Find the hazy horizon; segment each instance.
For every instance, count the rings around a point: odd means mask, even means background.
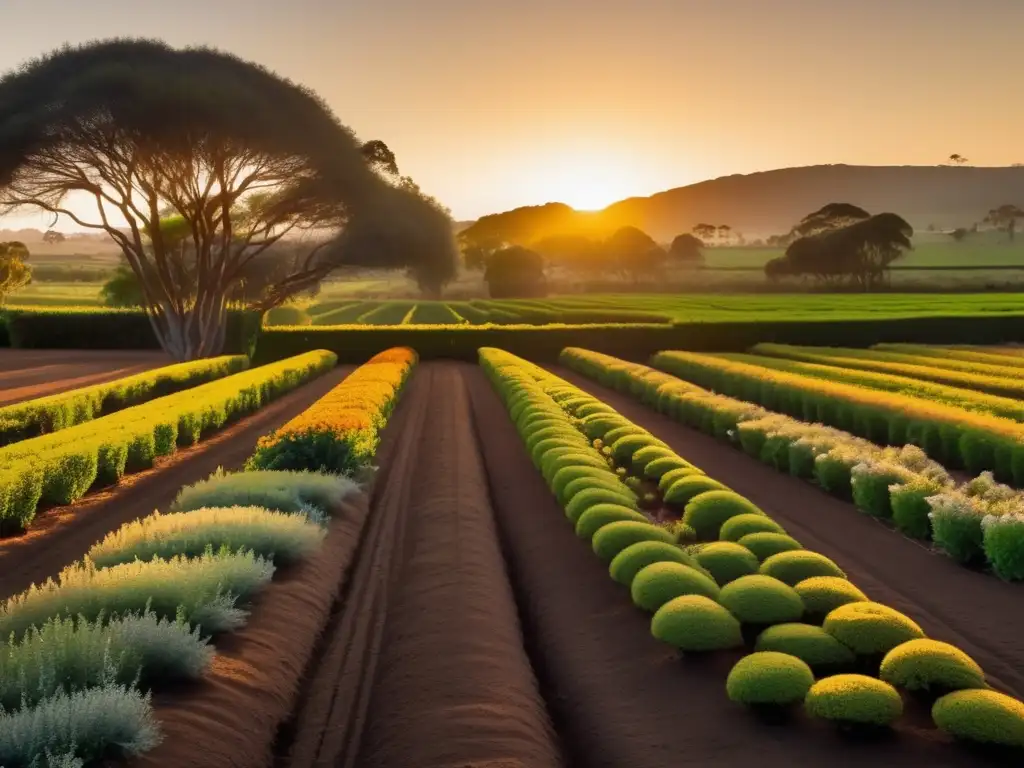
[[[936,165],[956,151],[978,166],[1003,166],[1023,161],[1024,101],[1016,97],[1015,75],[1024,56],[1018,40],[1024,25],[1024,4],[1011,0],[933,0],[922,14],[921,2],[866,0],[853,7],[826,7],[810,0],[778,0],[769,5],[750,0],[659,0],[570,2],[437,0],[427,9],[411,0],[380,0],[372,4],[298,0],[284,7],[261,0],[180,1],[171,15],[163,3],[99,0],[73,7],[57,0],[14,0],[0,9],[0,21],[9,38],[0,56],[3,72],[63,44],[117,36],[161,37],[173,45],[212,45],[258,62],[317,91],[360,139],[381,138],[395,151],[401,168],[463,220],[520,206],[559,201],[584,209],[727,175],[818,164],[879,165]],[[32,215],[0,220],[0,227],[46,226],[45,217]]]

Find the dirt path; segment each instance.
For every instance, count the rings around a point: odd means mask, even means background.
[[[858,512],[850,503],[836,499],[815,486],[772,469],[735,448],[671,420],[631,398],[601,386],[567,369],[553,367],[551,371],[598,397],[672,447],[680,455],[746,497],[784,525],[804,546],[834,559],[870,597],[907,613],[921,624],[930,637],[957,645],[978,661],[994,686],[1024,698],[1024,586],[1006,583],[993,576],[968,569]]]
[[[165,365],[173,362],[162,352],[103,351],[86,351],[20,350],[0,349],[0,406],[54,394],[72,389],[111,381]]]
[[[16,538],[0,540],[0,599],[4,599],[52,576],[84,554],[92,544],[124,523],[149,514],[156,509],[166,509],[181,487],[206,477],[220,467],[230,470],[240,468],[252,453],[259,437],[275,429],[305,409],[344,379],[354,366],[341,366],[273,402],[256,413],[237,422],[206,441],[157,461],[157,466],[145,472],[125,477],[118,486],[90,495],[73,505],[52,509],[39,516],[27,534]]]
[[[762,725],[726,699],[724,685],[730,659],[723,655],[682,660],[649,635],[649,616],[633,608],[625,591],[608,577],[606,569],[578,539],[529,459],[504,408],[480,370],[468,375],[475,425],[489,478],[492,498],[530,650],[557,728],[565,740],[572,764],[594,768],[706,766],[746,766],[753,763],[762,768],[805,766],[959,766],[986,764],[953,745],[903,730],[882,743],[844,741],[826,725],[799,720],[783,728]]]
[[[561,764],[543,704],[525,652],[487,496],[486,480],[469,422],[469,405],[462,379],[464,366],[446,363],[421,363],[392,423],[400,439],[383,461],[368,534],[350,588],[318,666],[310,670],[306,703],[299,714],[289,755],[278,764],[292,766],[427,767],[456,766],[553,766]]]

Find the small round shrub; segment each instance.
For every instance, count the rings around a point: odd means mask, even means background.
[[[972,658],[955,646],[926,638],[918,638],[898,645],[887,653],[881,664],[879,678],[893,685],[908,690],[937,691],[943,692],[986,687],[984,672]]]
[[[673,482],[664,495],[664,500],[667,505],[682,509],[695,497],[700,494],[711,491],[729,491],[726,486],[704,475],[690,475]]]
[[[774,651],[789,654],[801,659],[813,668],[832,668],[850,666],[855,660],[855,654],[840,642],[819,627],[801,623],[781,623],[766,629],[758,636],[755,646],[756,651]]]
[[[678,469],[692,469],[691,465],[686,462],[677,456],[673,455],[671,456],[663,456],[648,462],[645,466],[643,470],[644,475],[649,479],[661,482],[661,478],[669,472]]]
[[[656,611],[669,601],[685,595],[699,595],[712,599],[718,599],[719,587],[711,577],[681,562],[663,561],[647,565],[637,572],[631,583],[631,596],[635,605],[649,611]]]
[[[614,428],[605,433],[602,437],[606,445],[612,445],[621,438],[630,435],[645,435],[645,431],[633,424],[626,424]]]
[[[672,562],[691,566],[696,562],[680,548],[674,544],[660,541],[642,541],[632,544],[621,551],[615,556],[609,567],[609,572],[613,580],[627,587],[631,586],[637,574],[643,569],[652,564],[664,562]]]
[[[903,709],[903,703],[896,689],[887,683],[864,675],[854,674],[842,674],[825,678],[815,683],[809,691],[805,700],[805,709],[809,715],[849,725],[888,726],[901,716]]]
[[[763,651],[753,653],[743,658],[732,667],[726,682],[727,694],[730,700],[745,705],[773,705],[784,706],[803,701],[814,682],[814,676],[810,666],[800,659],[780,652]]]
[[[562,468],[552,476],[550,487],[564,507],[575,493],[582,489],[582,483],[574,488],[569,487],[575,481],[581,480],[585,483],[611,483],[615,486],[622,485],[608,467],[600,468],[587,465],[575,465]]]
[[[659,491],[664,495],[670,488],[676,481],[686,477],[705,475],[702,471],[695,467],[680,467],[675,469],[671,469],[660,477],[658,485]]]
[[[697,537],[694,529],[681,521],[677,521],[670,527],[675,535],[676,541],[681,544],[696,542]]]
[[[611,407],[604,403],[591,401],[582,405],[576,409],[576,416],[581,419],[597,415],[601,415],[618,416],[617,412]]]
[[[747,624],[775,624],[798,621],[804,613],[804,607],[801,599],[793,588],[774,578],[757,574],[737,578],[722,588],[718,600],[725,607],[740,621]]]
[[[829,576],[845,578],[845,573],[830,559],[818,553],[802,550],[786,552],[771,556],[762,563],[760,567],[761,573],[775,577],[792,586],[806,579],[817,576]]]
[[[654,461],[661,459],[671,459],[678,458],[674,452],[669,448],[657,445],[650,445],[636,451],[632,456],[631,461],[631,466],[633,473],[639,476],[645,476],[645,472],[647,465]]]
[[[610,563],[622,550],[635,543],[650,541],[658,541],[670,544],[673,540],[672,535],[663,528],[646,522],[632,521],[620,521],[603,526],[592,537],[592,548],[595,554],[602,560]]]
[[[938,699],[932,707],[932,718],[939,729],[955,738],[967,741],[1009,747],[1024,748],[1024,703],[1009,696],[990,690],[963,690],[950,693]]]
[[[566,500],[566,504],[580,492],[595,488],[601,488],[608,489],[623,495],[632,503],[636,503],[637,499],[636,494],[622,482],[620,478],[608,469],[602,470],[595,470],[596,475],[575,479],[565,485],[562,495]]]
[[[708,597],[692,594],[672,599],[657,610],[651,622],[651,632],[654,637],[684,652],[699,652],[733,648],[742,645],[742,636],[740,624],[726,609]]]
[[[758,562],[755,556],[748,550],[737,543],[729,542],[716,542],[704,545],[696,555],[697,562],[710,573],[719,585],[724,585],[741,577],[757,573],[758,569]]]
[[[719,538],[720,529],[725,522],[739,515],[764,515],[758,507],[740,495],[728,490],[715,490],[701,493],[691,498],[684,510],[683,521],[694,529],[701,540],[715,540]]]
[[[621,417],[602,413],[589,416],[583,419],[582,424],[582,428],[587,437],[592,440],[600,438],[604,439],[605,435],[615,429],[623,426]]]
[[[570,444],[587,445],[586,439],[567,424],[549,424],[545,423],[540,428],[530,432],[525,441],[528,449],[532,454],[542,441],[553,438],[559,438]]]
[[[824,616],[841,606],[855,602],[867,602],[868,598],[860,589],[844,578],[828,576],[820,576],[806,579],[797,583],[795,589],[802,599],[808,613],[820,616]]]
[[[563,448],[570,448],[580,450],[585,450],[590,447],[585,440],[579,440],[567,435],[563,434],[557,436],[544,438],[535,443],[530,451],[536,465],[540,466],[543,462],[544,455],[552,450]]]
[[[609,469],[607,463],[598,456],[588,452],[584,452],[577,448],[567,448],[549,452],[542,461],[541,468],[544,478],[550,487],[554,477],[560,469],[569,466],[589,466],[599,469],[605,470]]]
[[[859,655],[885,654],[897,646],[910,640],[924,637],[923,631],[913,620],[898,611],[887,606],[872,602],[853,602],[836,608],[825,617],[823,629]]]
[[[741,514],[730,518],[723,523],[719,532],[719,539],[728,541],[739,542],[744,536],[754,533],[766,533],[785,534],[785,530],[777,523],[766,515],[760,512]]]
[[[576,494],[565,507],[566,516],[575,524],[587,510],[599,504],[613,504],[629,508],[635,508],[635,502],[625,493],[602,487],[594,487]]]
[[[633,455],[641,449],[652,446],[668,447],[648,433],[633,433],[617,439],[612,445],[613,456],[618,464],[625,466],[631,466]]]
[[[591,507],[585,512],[580,517],[576,522],[575,531],[577,536],[590,541],[600,528],[613,522],[624,521],[648,522],[647,518],[641,513],[621,504],[603,503]]]
[[[751,551],[755,556],[761,562],[774,555],[784,552],[795,551],[803,548],[798,541],[785,534],[766,532],[749,533],[741,537],[737,542]]]
[[[1001,578],[1008,581],[1024,581],[1024,514],[1010,514],[988,517],[983,520],[983,546],[986,557],[994,572]]]

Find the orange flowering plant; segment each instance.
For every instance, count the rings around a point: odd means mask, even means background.
[[[248,463],[249,469],[284,470],[310,470],[352,475],[371,462],[379,441],[379,432],[387,422],[402,388],[418,359],[415,350],[402,347],[381,352],[359,367],[340,384],[302,413],[271,434],[259,439],[255,453]]]

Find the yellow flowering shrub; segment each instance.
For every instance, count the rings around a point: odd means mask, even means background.
[[[256,452],[248,463],[250,469],[297,470],[312,470],[351,475],[371,462],[379,441],[379,431],[384,427],[402,388],[418,359],[415,350],[403,347],[390,349],[376,355],[357,369],[340,384],[302,413],[271,434],[259,439]]]

